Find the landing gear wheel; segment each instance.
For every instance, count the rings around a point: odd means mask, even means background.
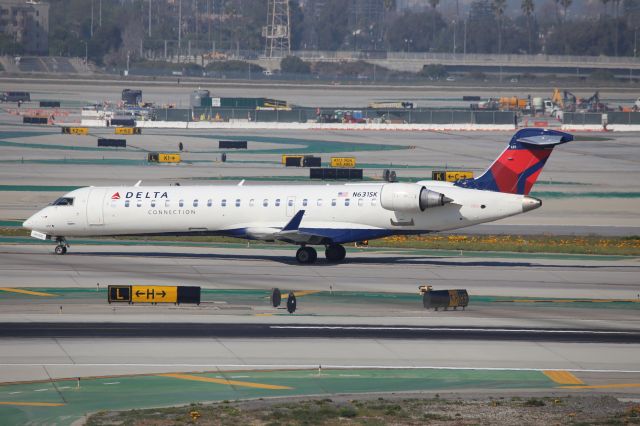
[[[332,262],[339,262],[345,259],[346,255],[346,250],[342,245],[338,244],[333,244],[326,247],[325,254],[327,261]]]
[[[67,250],[67,248],[63,245],[59,245],[55,247],[55,250],[54,250],[57,255],[62,255],[66,254]]]
[[[307,246],[299,248],[296,254],[296,258],[299,263],[306,264],[314,263],[317,258],[317,253],[315,249],[311,247],[305,247]]]

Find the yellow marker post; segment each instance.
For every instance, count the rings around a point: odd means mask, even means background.
[[[135,286],[131,286],[131,301],[134,303],[177,303],[177,286]]]

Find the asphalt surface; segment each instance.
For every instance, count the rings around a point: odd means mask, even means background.
[[[219,324],[142,322],[130,323],[57,323],[53,322],[39,323],[3,323],[0,332],[0,337],[59,338],[86,337],[101,338],[284,338],[303,338],[328,339],[339,338],[362,339],[399,339],[450,340],[514,341],[582,343],[640,343],[640,331],[616,330],[528,329],[508,328],[489,328],[469,327],[465,328],[443,327],[389,326],[365,325],[321,325],[299,324]]]

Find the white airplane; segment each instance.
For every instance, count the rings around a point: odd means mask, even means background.
[[[346,254],[343,244],[396,235],[421,234],[455,229],[492,221],[526,212],[541,207],[541,200],[528,196],[554,146],[574,140],[572,135],[552,130],[529,128],[518,131],[512,138],[509,145],[488,169],[478,178],[460,180],[454,183],[425,180],[414,183],[351,183],[336,185],[288,185],[242,186],[206,186],[102,187],[85,187],[69,192],[25,221],[23,226],[31,231],[31,237],[58,242],[54,253],[65,254],[68,247],[66,237],[157,235],[223,235],[268,241],[282,241],[300,246],[295,257],[299,263],[313,263],[318,257],[313,245],[324,245],[326,259],[331,262],[343,261]]]

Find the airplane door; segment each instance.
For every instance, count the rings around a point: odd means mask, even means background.
[[[87,201],[86,211],[87,215],[87,221],[90,226],[104,225],[104,201],[106,194],[106,188],[92,188],[89,194]]]
[[[296,198],[291,196],[287,197],[287,201],[286,212],[287,217],[293,217],[296,212],[295,202]]]

